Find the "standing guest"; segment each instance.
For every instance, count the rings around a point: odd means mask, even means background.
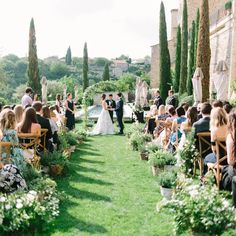
[[[41,127],[38,123],[36,115],[36,112],[34,108],[30,107],[24,111],[24,116],[23,120],[17,127],[17,132],[20,133],[31,133],[36,135],[40,135],[41,131]]]
[[[52,133],[53,143],[57,145],[58,143],[58,127],[56,122],[51,117],[50,110],[48,106],[44,106],[43,109],[43,117],[49,120],[51,128]]]
[[[164,104],[162,99],[160,95],[160,91],[158,89],[155,94],[154,101],[155,106],[156,104],[157,109],[159,109],[159,107],[163,104]]]
[[[56,105],[58,108],[58,112],[61,113],[62,104],[61,100],[61,96],[62,95],[58,94],[56,96]]]
[[[120,93],[118,93],[117,96],[116,108],[115,109],[116,114],[119,127],[119,129],[120,129],[118,134],[122,135],[124,134],[123,132],[124,128],[123,121],[123,109],[124,103],[122,98],[122,94]]]
[[[53,151],[53,149],[51,141],[52,136],[52,132],[49,120],[45,118],[42,116],[43,112],[42,107],[43,107],[41,102],[35,102],[33,105],[34,110],[35,108],[37,120],[40,125],[42,129],[46,129],[48,130],[46,136],[46,149],[49,151]],[[43,138],[42,136],[41,143],[45,142],[44,141]]]
[[[216,161],[216,141],[218,138],[227,140],[226,139],[228,132],[228,121],[227,114],[224,110],[223,108],[219,107],[215,108],[213,108],[211,112],[210,120],[211,140],[211,146],[213,153],[208,154],[205,159],[204,161],[205,165],[208,165],[208,163],[215,163]],[[224,153],[222,153],[221,156],[224,156]]]
[[[73,130],[75,127],[75,118],[74,114],[75,110],[75,106],[73,101],[72,99],[72,95],[73,94],[69,93],[67,95],[67,100],[65,102],[65,109],[66,107],[65,117],[67,118],[66,122],[66,126],[69,130]]]
[[[110,110],[108,110],[112,121],[112,123],[114,123],[113,118],[113,112],[114,114],[113,109],[116,108],[116,103],[113,99],[113,95],[111,94],[109,94],[109,98],[110,99],[106,100],[106,102],[108,106],[108,108],[113,108]]]
[[[219,107],[223,108],[223,104],[224,105],[222,101],[218,100],[217,100],[215,101],[214,101],[212,105],[213,107],[214,108]]]
[[[21,105],[18,105],[14,107],[15,118],[16,120],[16,125],[20,124],[22,122],[23,118],[24,109],[23,108]]]
[[[29,88],[26,88],[24,96],[23,96],[21,101],[23,109],[24,108],[28,107],[26,106],[31,106],[33,102],[32,95],[33,97],[33,92],[32,88],[28,87]]]
[[[1,115],[0,126],[2,133],[2,137],[1,141],[4,142],[11,142],[12,146],[10,155],[11,159],[11,163],[12,164],[16,165],[20,170],[24,170],[25,163],[22,150],[19,147],[19,142],[16,129],[16,124],[15,115],[13,111],[11,110],[4,110]],[[7,152],[4,153],[3,149],[2,151],[2,155],[3,163],[5,164],[11,164],[7,163],[7,156]],[[6,161],[5,163],[3,162]]]
[[[168,93],[168,97],[166,101],[166,104],[169,105],[170,105],[176,108],[177,106],[177,101],[174,95],[174,91],[173,90],[169,90]]]

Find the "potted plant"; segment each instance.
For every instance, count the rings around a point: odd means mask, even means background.
[[[159,172],[164,169],[165,162],[165,158],[166,152],[162,150],[157,150],[159,151],[156,151],[150,154],[149,159],[149,164],[150,164],[153,176],[159,175],[158,174]]]
[[[167,153],[165,156],[165,163],[164,170],[168,171],[172,171],[175,167],[176,161],[177,161],[175,157],[172,153]]]
[[[44,166],[48,166],[50,170],[50,174],[54,175],[52,176],[57,176],[62,174],[64,169],[67,164],[67,161],[63,153],[56,151],[55,151],[51,153],[50,152],[46,153],[41,159],[41,164]]]
[[[176,185],[177,174],[174,172],[169,172],[165,171],[160,174],[158,180],[159,180],[161,195],[165,198],[170,200],[173,193],[173,189],[177,186]]]
[[[143,160],[148,161],[149,157],[149,154],[146,146],[144,145],[143,145],[139,147],[140,155],[141,160]]]
[[[174,218],[174,224],[175,234],[181,235],[187,231],[191,235],[199,235],[203,236],[207,235],[211,236],[216,235],[222,235],[226,231],[227,231],[231,228],[235,228],[235,210],[232,206],[231,200],[226,195],[226,193],[219,192],[216,186],[207,185],[203,186],[193,184],[193,180],[192,182],[186,181],[188,183],[181,187],[183,188],[178,188],[176,192],[172,197],[170,201],[161,202],[157,207],[158,212],[159,211],[164,208],[168,208]]]

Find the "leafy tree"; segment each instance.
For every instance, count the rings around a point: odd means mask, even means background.
[[[197,67],[201,67],[204,77],[202,81],[203,95],[203,102],[207,101],[209,97],[209,86],[210,72],[209,74],[210,66],[211,52],[210,45],[209,24],[209,5],[208,0],[202,0],[201,6],[200,17],[199,30],[198,37],[197,58]]]
[[[194,70],[196,69],[197,53],[198,37],[199,29],[200,13],[199,9],[198,7],[197,13],[195,27],[195,42],[194,57]]]
[[[19,57],[13,54],[9,54],[5,56],[4,55],[3,59],[11,61],[14,63],[16,63],[19,59]]]
[[[136,77],[134,75],[130,74],[127,73],[127,74],[122,75],[117,82],[116,81],[118,88],[119,86],[120,91],[131,91],[135,89]]]
[[[36,93],[40,93],[40,83],[39,74],[38,61],[37,52],[36,41],[35,30],[34,21],[32,17],[30,24],[29,37],[29,46],[28,59],[29,63],[28,68],[28,84]]]
[[[174,91],[177,92],[179,91],[180,72],[181,62],[181,28],[182,27],[178,26],[177,34],[176,51],[176,55],[175,70],[175,74],[173,86],[174,86]]]
[[[187,2],[188,1],[184,0],[183,10],[182,21],[182,36],[181,55],[181,62],[180,77],[180,81],[179,94],[183,94],[187,89],[186,83],[187,85],[187,77],[188,69],[187,65],[188,61],[188,17],[187,6]]]
[[[166,21],[165,14],[165,10],[163,2],[161,2],[160,13],[160,19],[159,34],[159,38],[160,56],[159,54],[160,62],[160,69],[159,67],[160,73],[159,72],[160,78],[160,86],[159,86],[162,99],[166,100],[165,99],[167,98],[168,90],[170,89],[171,81],[170,62],[170,56],[168,47],[167,34]]]
[[[71,65],[72,63],[72,55],[70,45],[68,49],[67,48],[66,58],[65,56],[65,61],[67,65]]]
[[[83,60],[83,91],[85,91],[87,87],[89,87],[88,71],[88,54],[87,47],[87,43],[84,44]]]
[[[188,69],[188,76],[187,87],[187,91],[188,95],[192,95],[193,91],[192,83],[192,79],[194,72],[195,68],[194,65],[195,45],[195,29],[196,29],[195,25],[195,21],[192,21],[191,38],[191,42],[189,52]]]
[[[108,62],[109,64],[109,60],[105,58],[99,57],[100,58],[96,58],[95,57],[94,64],[99,67],[104,67]]]
[[[103,75],[103,81],[109,81],[110,80],[109,67],[109,63],[106,63],[104,68]]]
[[[59,63],[55,63],[51,64],[50,69],[51,78],[54,79],[59,79],[67,75],[69,75],[69,70],[66,64],[65,64],[61,62],[57,62]]]

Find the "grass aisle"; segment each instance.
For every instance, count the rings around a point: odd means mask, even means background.
[[[64,201],[61,207],[61,213],[54,225],[47,234],[55,236],[74,236],[101,235],[124,236],[166,236],[172,235],[171,229],[172,227],[166,214],[157,214],[155,208],[157,203],[161,198],[155,178],[151,176],[147,163],[139,160],[139,156],[137,152],[133,152],[129,147],[127,138],[123,136],[108,136],[106,137],[93,137],[88,139],[71,158],[71,175],[58,181],[58,188],[66,193],[68,200]]]

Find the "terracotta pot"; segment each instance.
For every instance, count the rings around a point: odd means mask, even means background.
[[[53,175],[57,175],[55,176],[61,175],[64,168],[65,167],[59,164],[55,164],[57,165],[52,165],[51,164],[50,169]]]
[[[160,191],[162,196],[167,199],[170,200],[172,196],[173,192],[173,189],[167,188],[163,188],[165,187],[160,186]]]
[[[146,152],[141,152],[140,155],[141,160],[143,160],[148,161],[148,153]]]

